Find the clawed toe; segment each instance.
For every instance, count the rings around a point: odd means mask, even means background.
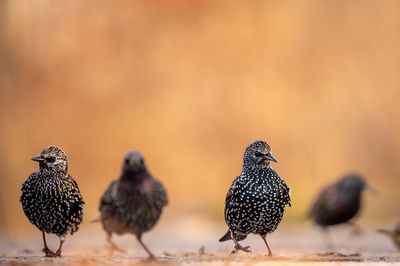
[[[231,254],[235,254],[236,252],[240,250],[245,252],[248,253],[252,253],[251,247],[249,246],[243,247],[239,245],[236,245],[235,248],[236,249],[232,251]]]
[[[109,240],[110,246],[110,252],[117,251],[122,253],[126,253],[127,252],[123,249],[117,246],[114,242],[110,241]]]
[[[242,251],[246,252],[247,253],[252,253],[251,247],[249,246],[247,246],[243,248]]]
[[[112,246],[111,249],[113,252],[114,250],[121,253],[126,253],[126,250],[120,248],[116,246]]]
[[[57,255],[49,249],[45,248],[44,248],[41,250],[45,253],[45,257],[57,257]]]

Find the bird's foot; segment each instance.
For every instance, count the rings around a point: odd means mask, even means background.
[[[48,248],[44,248],[41,250],[45,253],[45,257],[57,257],[56,253],[55,253],[49,249]]]
[[[55,256],[56,257],[61,257],[61,249],[60,249],[56,251]]]
[[[248,253],[252,253],[251,247],[250,246],[242,247],[242,246],[238,244],[233,248],[235,248],[232,252],[231,254],[235,254],[236,252],[240,250],[245,252]]]
[[[116,251],[123,253],[127,253],[125,252],[127,251],[117,246],[114,242],[110,241],[108,241],[110,245],[110,250],[111,252]]]
[[[353,228],[350,234],[351,234],[351,236],[359,237],[363,235],[364,235],[365,232],[364,231],[361,227],[356,226],[354,227]]]

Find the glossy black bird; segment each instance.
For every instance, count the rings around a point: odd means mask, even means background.
[[[391,238],[393,242],[396,246],[399,251],[400,251],[400,223],[398,223],[394,229],[395,230],[390,230],[380,229],[377,231],[383,233],[387,235]]]
[[[351,174],[345,176],[337,182],[323,189],[314,203],[310,212],[310,216],[314,222],[316,224],[326,229],[326,227],[343,223],[348,223],[359,211],[361,206],[362,192],[368,187],[362,176]]]
[[[107,235],[107,241],[111,244],[112,248],[117,248],[115,244],[111,241],[112,234],[115,233],[119,235],[126,233],[134,234],[151,259],[155,258],[152,253],[142,241],[141,237],[143,233],[152,229],[159,219],[163,208],[167,203],[167,194],[162,184],[149,173],[146,167],[143,156],[140,152],[132,151],[127,154],[123,162],[122,171],[120,178],[112,182],[101,198],[99,209],[101,213],[100,220]]]
[[[262,237],[268,250],[268,255],[272,257],[272,253],[268,245],[266,238],[267,234],[274,232],[278,226],[283,216],[286,204],[291,206],[290,195],[290,190],[286,184],[270,166],[270,161],[277,162],[272,155],[270,146],[264,141],[256,141],[248,146],[244,154],[242,173],[233,182],[227,194],[225,202],[225,220],[229,228],[226,234],[218,241],[222,242],[231,239],[235,242],[234,252],[241,250],[247,252],[252,252],[250,247],[242,247],[238,241],[244,240],[248,234],[253,233]]]
[[[43,251],[47,257],[56,257],[61,256],[61,250],[65,237],[68,233],[72,234],[76,232],[83,220],[83,200],[76,182],[68,173],[68,166],[66,154],[59,148],[55,146],[49,146],[43,149],[39,156],[32,158],[32,160],[39,162],[39,172],[32,173],[22,186],[22,195],[20,199],[25,214],[31,223],[35,225],[42,233],[44,244]],[[47,247],[45,233],[49,233],[56,234],[60,239],[60,244],[58,249],[55,253]]]

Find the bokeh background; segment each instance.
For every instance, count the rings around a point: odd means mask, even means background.
[[[244,149],[250,143],[259,139],[268,140],[279,163],[273,166],[292,189],[292,208],[286,212],[284,222],[303,221],[318,190],[347,172],[361,173],[379,193],[365,195],[366,204],[359,219],[396,219],[400,217],[400,48],[400,1],[316,1],[193,1],[182,0],[94,1],[70,0],[0,1],[0,231],[9,234],[35,230],[25,217],[19,202],[21,184],[38,166],[29,159],[39,154],[43,147],[52,144],[60,146],[68,155],[70,172],[78,182],[85,200],[86,222],[97,217],[98,200],[109,183],[119,175],[123,155],[131,149],[143,151],[151,174],[162,180],[169,192],[170,204],[165,210],[164,219],[176,220],[186,216],[202,217],[206,221],[223,224],[224,197],[233,179],[240,174]]]

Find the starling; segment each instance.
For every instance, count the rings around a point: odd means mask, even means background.
[[[149,173],[145,164],[143,155],[139,152],[135,151],[131,151],[125,157],[122,167],[122,172],[120,178],[112,182],[101,197],[99,209],[101,215],[99,219],[102,223],[103,227],[107,234],[107,240],[110,244],[112,248],[119,248],[111,241],[112,233],[120,235],[126,233],[134,234],[139,242],[148,254],[150,259],[156,258],[143,242],[141,238],[143,233],[152,229],[159,219],[162,213],[162,209],[167,203],[167,195],[165,189],[162,184]]]
[[[244,154],[242,173],[233,182],[227,194],[225,202],[225,220],[229,228],[226,234],[219,240],[220,242],[232,239],[235,245],[233,253],[239,250],[247,252],[251,252],[250,246],[243,247],[237,242],[245,239],[249,233],[253,233],[262,237],[268,250],[268,255],[272,257],[272,253],[268,245],[266,238],[267,234],[274,232],[278,226],[283,216],[284,211],[287,204],[291,207],[290,194],[290,190],[286,184],[272,168],[269,161],[277,162],[272,155],[270,146],[264,141],[256,141],[248,146]]]
[[[361,195],[365,188],[367,188],[367,184],[361,176],[355,174],[351,174],[345,176],[337,182],[323,189],[317,198],[310,212],[310,216],[315,223],[323,228],[327,228],[329,226],[335,225],[343,223],[347,223],[359,212],[361,205]]]
[[[394,230],[388,230],[380,229],[377,231],[385,234],[389,236],[397,247],[400,252],[400,223],[398,223]]]
[[[72,234],[76,232],[83,220],[83,200],[76,182],[68,173],[68,165],[66,155],[61,149],[55,146],[49,146],[44,148],[39,156],[31,158],[39,163],[39,171],[31,174],[27,180],[22,184],[22,194],[20,199],[25,214],[31,223],[35,225],[42,233],[44,245],[43,251],[47,257],[57,257],[61,256],[61,250],[65,237],[68,233]],[[54,252],[47,247],[45,233],[51,233],[57,235],[60,239],[60,244],[58,250]]]

